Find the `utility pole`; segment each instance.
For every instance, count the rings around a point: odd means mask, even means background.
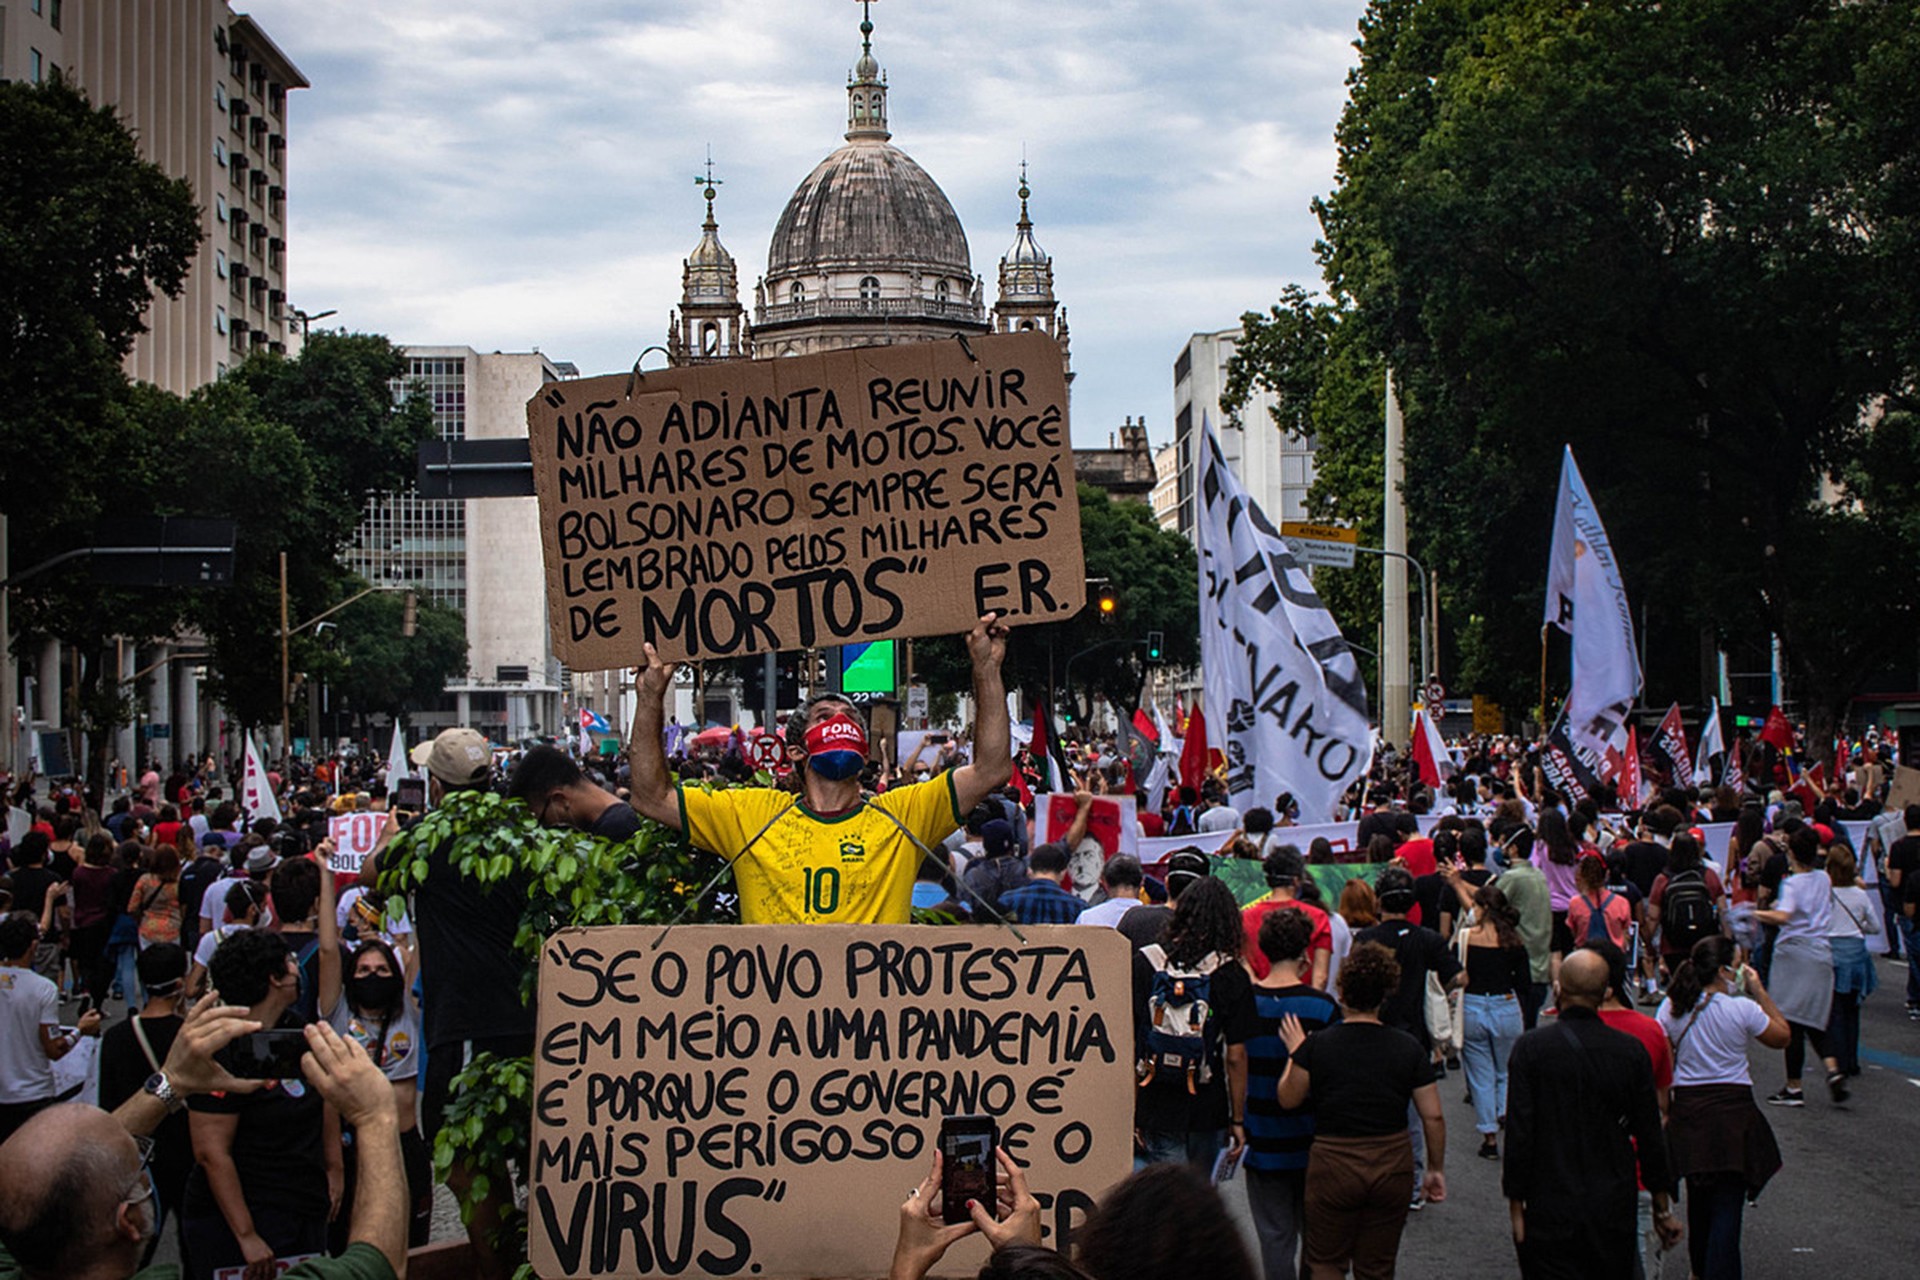
[[[287,554],[284,550],[279,553],[279,581],[282,717],[282,750],[290,770],[292,756],[292,740],[290,734],[290,640]]]
[[[1384,631],[1381,653],[1382,675],[1381,732],[1388,742],[1404,742],[1411,726],[1410,654],[1408,629],[1407,532],[1404,499],[1404,422],[1389,370],[1385,391],[1384,549],[1382,614]]]

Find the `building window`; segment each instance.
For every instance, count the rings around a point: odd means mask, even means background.
[[[789,296],[790,303],[795,306],[804,305],[807,300],[805,285],[795,280],[790,287]]]
[[[860,280],[858,288],[861,301],[877,301],[880,296],[880,283],[876,277],[866,276]]]
[[[51,0],[49,14],[50,25],[56,31],[62,30],[62,0]]]
[[[214,98],[217,108],[224,112],[229,108],[229,102],[227,92],[222,82],[216,82],[214,86]]]
[[[228,154],[224,142],[216,137],[213,142],[213,151],[217,164],[223,168],[228,164]]]
[[[31,83],[41,83],[43,79],[43,55],[39,50],[30,48],[29,75]]]
[[[950,301],[950,283],[945,279],[940,279],[935,282],[934,297],[937,303],[945,304]]]
[[[218,277],[224,279],[228,277],[228,262],[226,254],[223,250],[216,249],[216,273]]]
[[[31,0],[31,12],[36,15],[42,15],[44,8],[44,0]]]
[[[227,311],[224,307],[216,307],[215,320],[215,328],[217,333],[224,335],[229,332],[229,323]]]
[[[703,326],[702,333],[702,355],[713,358],[719,354],[720,344],[720,335],[718,326],[712,323],[708,323]]]
[[[224,196],[216,192],[216,217],[219,222],[226,223],[229,217],[228,205]]]

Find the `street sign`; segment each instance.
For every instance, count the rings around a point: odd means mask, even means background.
[[[145,587],[219,587],[231,584],[236,524],[233,520],[186,517],[135,516],[103,519],[96,528],[89,567],[94,580],[114,585]]]
[[[1358,531],[1350,528],[1300,521],[1282,521],[1281,535],[1300,561],[1308,565],[1351,568],[1355,561]]]
[[[775,770],[783,759],[783,744],[780,738],[770,733],[757,734],[750,744],[750,753],[756,766],[765,770]]]
[[[1446,688],[1437,676],[1429,676],[1424,687],[1425,700],[1429,706],[1436,706],[1444,702],[1446,697]]]
[[[928,689],[922,685],[915,685],[908,688],[906,700],[906,714],[913,719],[925,719],[929,713]]]

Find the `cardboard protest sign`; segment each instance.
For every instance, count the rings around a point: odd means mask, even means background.
[[[562,930],[545,944],[539,977],[530,1227],[530,1261],[545,1280],[689,1274],[778,1278],[879,1275],[894,1249],[900,1202],[930,1169],[942,1120],[950,1114],[995,1116],[1004,1150],[1026,1167],[1049,1244],[1064,1250],[1098,1197],[1131,1171],[1134,1086],[1130,945],[1113,930],[1028,927],[1024,944],[1002,928],[815,926],[630,927]],[[950,1249],[937,1274],[973,1275],[988,1252],[978,1235]]]
[[[373,850],[387,821],[385,813],[357,812],[329,818],[329,837],[335,846],[330,862],[332,870],[339,874],[357,874],[364,860]]]
[[[1895,767],[1886,802],[1891,808],[1904,809],[1908,804],[1920,803],[1920,769],[1900,765]]]
[[[648,640],[669,660],[711,658],[962,631],[990,609],[1032,623],[1071,617],[1084,604],[1084,569],[1064,378],[1058,345],[1041,332],[952,342],[927,342],[549,383],[527,406],[555,652],[576,671],[634,665]]]

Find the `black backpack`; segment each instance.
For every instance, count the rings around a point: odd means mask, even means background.
[[[197,935],[200,909],[205,893],[226,874],[229,864],[222,858],[204,853],[195,858],[181,872],[178,883],[178,897],[182,908],[183,934]],[[183,935],[182,946],[188,946],[188,938]]]
[[[1720,932],[1719,914],[1709,892],[1703,873],[1698,868],[1675,874],[1669,878],[1663,893],[1661,919],[1667,950],[1683,954],[1689,952],[1695,943]]]

